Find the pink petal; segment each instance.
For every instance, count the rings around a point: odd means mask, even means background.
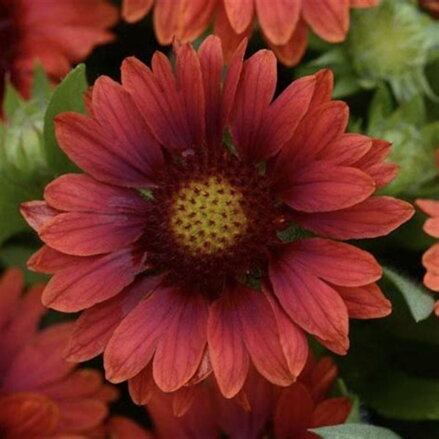
[[[308,0],[303,2],[302,13],[305,20],[316,34],[325,40],[334,43],[340,42],[344,40],[349,28],[349,0]]]
[[[263,32],[269,41],[276,45],[281,45],[287,43],[293,33],[298,20],[301,6],[299,0],[256,0],[256,5],[259,22]]]
[[[76,113],[63,113],[55,118],[56,135],[61,147],[73,162],[97,179],[106,183],[129,187],[147,187],[151,185],[150,177],[146,174],[144,169],[140,168],[137,163],[133,163],[126,151],[126,146],[112,136],[95,120]]]
[[[371,195],[375,190],[375,183],[367,174],[355,168],[350,167],[334,166],[326,162],[320,161],[315,161],[287,177],[283,180],[279,195],[285,203],[294,209],[305,212],[325,212],[343,209],[357,204],[363,201]]]
[[[434,217],[439,217],[439,201],[434,200],[422,199],[417,199],[415,203],[420,209],[428,215]]]
[[[258,371],[260,373],[271,382],[278,385],[285,386],[291,384],[295,378],[290,372],[280,341],[280,337],[274,314],[266,298],[260,293],[240,285],[234,296],[234,303],[241,322],[242,333],[244,341],[253,363]]]
[[[73,264],[79,261],[80,257],[75,256],[67,255],[44,245],[36,252],[30,257],[27,263],[28,269],[33,271],[40,272],[46,274],[52,274],[58,271],[68,267]]]
[[[386,299],[381,290],[376,284],[372,283],[372,284],[359,287],[336,287],[336,289],[347,306],[349,317],[359,319],[365,319],[385,317],[391,313],[392,307],[390,302]]]
[[[22,203],[20,207],[20,211],[22,215],[27,222],[35,231],[39,232],[40,230],[47,221],[55,216],[58,212],[47,205],[46,201],[31,201]]]
[[[439,238],[439,217],[435,218],[431,218],[427,219],[423,227],[424,231],[431,236],[437,238]]]
[[[169,324],[180,310],[181,302],[181,291],[168,287],[160,286],[149,297],[138,304],[122,321],[113,333],[106,347],[104,354],[104,364],[107,379],[112,382],[119,383],[135,376],[150,362],[162,337],[166,334]]]
[[[294,215],[294,221],[306,228],[316,233],[336,239],[350,239],[371,238],[386,235],[394,230],[413,216],[414,212],[413,207],[408,203],[391,197],[383,196],[378,197],[372,197],[355,206],[338,211],[313,214],[308,214],[302,213]]]
[[[224,0],[224,5],[227,16],[231,26],[237,34],[243,33],[251,23],[253,17],[254,7],[254,0],[244,0],[237,2],[234,0]]]
[[[265,50],[261,50],[254,55],[245,62],[243,67],[241,79],[236,93],[234,106],[231,115],[230,127],[235,146],[241,158],[256,162],[260,161],[263,156],[263,150],[261,155],[259,144],[260,128],[264,114],[270,103],[273,97],[276,85],[276,60],[272,52]]]
[[[237,394],[241,389],[247,376],[249,365],[249,357],[242,338],[242,331],[239,316],[232,300],[229,300],[228,295],[239,293],[239,290],[237,289],[229,292],[219,299],[210,306],[207,332],[208,336],[209,355],[218,385],[223,395],[227,398],[231,398]]]
[[[311,238],[296,241],[292,244],[288,244],[282,247],[282,254],[281,258],[285,258],[292,264],[298,264],[305,267],[307,271],[311,272],[322,279],[332,284],[343,286],[354,287],[362,286],[376,281],[382,276],[382,269],[376,260],[370,253],[350,245],[320,238]],[[349,266],[349,270],[345,269]]]
[[[319,279],[311,272],[302,267],[298,267],[288,255],[281,255],[270,262],[269,272],[275,295],[278,297],[280,303],[292,320],[308,332],[317,336],[324,340],[331,341],[338,344],[337,353],[344,354],[348,347],[348,316],[346,306],[337,292],[324,282]]]
[[[216,9],[217,4],[217,0],[186,0],[182,8],[179,26],[176,32],[176,39],[182,43],[186,43],[191,42],[200,37],[207,28],[212,20],[212,17]]]
[[[207,303],[203,298],[192,293],[185,298],[183,292],[180,297],[174,299],[175,312],[168,321],[166,330],[158,342],[153,362],[153,376],[158,386],[162,391],[169,392],[177,390],[190,380],[197,370],[203,355],[207,339],[206,333],[208,313]]]
[[[116,295],[125,287],[132,282],[136,274],[140,271],[143,264],[143,255],[136,254],[132,249],[124,249],[106,255],[83,258],[75,263],[55,274],[48,283],[43,293],[42,300],[44,305],[60,311],[69,312],[76,312],[104,301]]]
[[[110,299],[86,309],[76,321],[65,354],[68,360],[76,362],[86,361],[102,353],[113,332],[124,318],[139,302],[142,298],[147,297],[150,292],[156,287],[161,278],[141,276],[116,296]]]

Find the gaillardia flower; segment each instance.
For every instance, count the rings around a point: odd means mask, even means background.
[[[51,1],[17,0],[0,0],[0,36],[1,40],[0,59],[0,100],[3,96],[5,78],[9,77],[14,85],[25,98],[29,97],[35,63],[38,59],[52,80],[57,81],[67,74],[72,63],[79,62],[89,54],[94,46],[111,41],[114,36],[106,30],[115,23],[118,17],[117,10],[106,0],[91,0],[83,1],[73,0]]]
[[[336,240],[376,237],[390,232],[413,215],[410,204],[390,197],[371,196],[394,176],[394,165],[382,162],[390,147],[387,142],[345,132],[349,114],[345,103],[331,100],[332,78],[330,71],[299,79],[273,101],[276,84],[276,59],[271,51],[261,50],[243,63],[244,43],[235,53],[222,83],[223,65],[220,39],[210,36],[196,53],[190,45],[175,47],[175,71],[163,53],[154,54],[151,70],[133,57],[122,65],[122,86],[104,76],[96,81],[89,104],[89,116],[66,112],[56,118],[56,133],[63,151],[87,173],[61,176],[46,187],[44,200],[24,203],[21,211],[46,245],[29,260],[31,269],[54,274],[42,296],[43,304],[63,312],[85,311],[76,323],[67,357],[80,362],[104,352],[106,377],[115,383],[140,376],[152,361],[154,379],[163,391],[172,392],[213,370],[224,396],[233,397],[244,384],[250,363],[273,384],[291,385],[304,366],[308,347],[305,333],[310,333],[333,351],[344,355],[348,347],[348,317],[367,318],[386,316],[391,307],[375,283],[382,270],[371,254]]]
[[[425,286],[435,292],[439,292],[439,242],[437,242],[424,253],[422,260],[423,265],[427,271],[424,277],[424,282]],[[430,217],[424,224],[424,231],[433,237],[439,238],[439,200],[418,199],[415,204]],[[439,316],[439,300],[435,306],[435,313]]]
[[[158,41],[162,44],[170,44],[175,36],[181,42],[192,41],[200,36],[206,29],[215,16],[215,33],[221,38],[227,59],[235,51],[242,39],[250,35],[253,30],[256,17],[264,37],[281,62],[290,66],[297,64],[304,54],[307,45],[308,27],[323,39],[334,43],[343,41],[346,37],[349,27],[349,8],[365,8],[377,5],[380,0],[207,0],[177,0],[173,2],[165,0],[156,0],[154,10],[154,26]],[[147,15],[155,0],[124,0],[122,14],[127,21],[134,22]]]
[[[2,353],[0,357],[0,436],[6,439],[21,439],[25,438],[40,439],[60,438],[68,435],[85,434],[99,425],[107,415],[107,404],[116,397],[114,388],[104,384],[100,373],[91,369],[75,369],[75,365],[64,360],[61,354],[71,330],[71,324],[57,324],[39,332],[38,327],[44,309],[39,300],[43,286],[39,285],[32,288],[22,298],[23,280],[21,272],[16,269],[10,269],[0,279],[0,347]]]
[[[329,357],[324,357],[317,361],[310,355],[306,366],[296,382],[289,386],[281,388],[272,385],[252,370],[239,396],[232,399],[222,399],[214,382],[210,379],[198,385],[184,396],[164,393],[155,388],[152,392],[147,407],[160,437],[164,439],[178,438],[183,439],[214,439],[222,437],[254,439],[261,438],[279,438],[312,439],[320,437],[307,430],[314,428],[345,423],[352,407],[351,401],[345,397],[327,397],[337,376],[337,367]]]

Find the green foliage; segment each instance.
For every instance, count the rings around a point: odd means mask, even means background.
[[[345,424],[318,428],[310,430],[318,435],[323,439],[402,439],[398,435],[387,429],[371,425],[363,424]]]

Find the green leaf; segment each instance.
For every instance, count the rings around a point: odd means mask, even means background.
[[[388,373],[381,377],[380,381],[375,383],[374,386],[368,386],[366,390],[362,396],[365,402],[371,406],[383,416],[395,419],[415,421],[426,420],[439,420],[439,380],[428,379],[409,376],[403,373],[393,370],[392,373]]]
[[[48,77],[45,71],[38,61],[35,65],[34,72],[32,88],[32,99],[36,99],[45,102],[48,100],[52,92],[52,88],[49,81]]]
[[[6,80],[5,87],[5,93],[3,105],[3,109],[6,117],[6,119],[10,119],[16,111],[22,105],[24,101],[18,92],[10,82]]]
[[[432,313],[435,301],[432,296],[425,288],[406,277],[387,267],[384,267],[384,278],[390,281],[397,289],[401,293],[405,300],[415,321],[418,322],[427,318]]]
[[[54,170],[56,174],[61,174],[78,170],[59,147],[55,136],[54,117],[60,113],[70,111],[81,113],[85,113],[85,106],[83,96],[88,87],[86,75],[85,65],[81,64],[70,72],[59,86],[55,90],[49,103],[45,117],[44,132],[44,140],[47,157],[50,168]]]
[[[310,430],[325,439],[402,439],[398,435],[387,429],[371,425],[361,424],[342,424],[344,425],[339,425],[327,427],[323,427]]]

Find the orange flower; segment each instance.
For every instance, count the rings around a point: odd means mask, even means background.
[[[96,45],[108,42],[113,39],[113,35],[106,30],[116,22],[118,17],[117,10],[105,0],[89,0],[85,1],[71,0],[44,1],[26,0],[0,0],[0,37],[1,41],[0,56],[0,99],[2,99],[5,78],[10,77],[12,82],[26,99],[29,96],[34,66],[37,58],[53,81],[58,81],[67,74],[72,63],[78,62],[85,58]]]
[[[170,44],[174,36],[182,42],[191,41],[199,37],[215,17],[215,33],[221,37],[226,57],[228,60],[244,37],[249,36],[253,30],[256,16],[264,37],[281,62],[289,66],[297,64],[304,54],[307,44],[308,27],[323,39],[334,43],[344,41],[349,28],[349,8],[365,8],[377,5],[380,0],[187,0],[156,0],[154,15],[154,25],[158,41],[162,44]],[[124,0],[123,15],[126,20],[132,22],[141,19],[152,7],[154,0]]]
[[[66,362],[62,357],[62,351],[71,331],[71,324],[57,324],[39,332],[38,327],[44,309],[40,303],[40,298],[43,285],[34,286],[23,298],[19,297],[23,287],[23,277],[18,269],[10,269],[0,280],[0,349],[2,353],[0,357],[0,430],[2,438],[13,439],[48,439],[63,434],[86,433],[101,423],[107,414],[107,404],[115,398],[116,394],[113,387],[103,384],[100,373],[91,369],[75,369],[75,364]]]

